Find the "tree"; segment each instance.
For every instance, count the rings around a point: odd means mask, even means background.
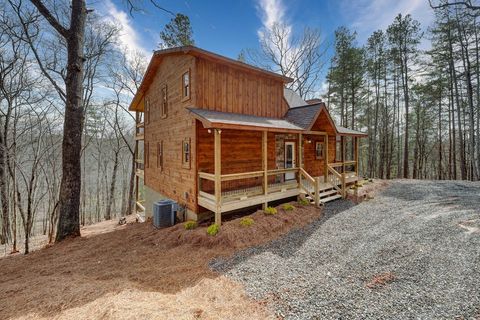
[[[318,29],[305,28],[302,33],[297,36],[292,35],[292,31],[290,26],[283,24],[275,23],[270,30],[264,30],[260,38],[260,50],[249,49],[244,51],[246,60],[249,63],[294,79],[286,87],[293,90],[305,99],[312,97],[318,92],[320,75],[324,65],[323,58],[326,50],[322,45],[320,33]]]
[[[410,71],[412,63],[418,53],[417,47],[422,36],[420,29],[420,24],[417,20],[412,19],[410,15],[403,16],[400,14],[395,18],[393,23],[388,27],[387,32],[388,38],[392,48],[392,53],[396,63],[400,66],[400,71],[402,83],[403,94],[405,109],[404,149],[403,170],[403,178],[409,178],[409,115],[410,99],[409,90],[411,78]]]
[[[162,49],[176,47],[181,46],[194,45],[193,32],[190,22],[190,20],[188,16],[178,13],[169,23],[165,25],[164,29],[160,33],[160,38],[162,41],[159,45]]]

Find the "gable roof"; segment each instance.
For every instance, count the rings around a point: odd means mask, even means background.
[[[315,105],[307,105],[290,108],[286,113],[285,117],[288,121],[297,125],[301,127],[305,130],[310,129],[318,115],[321,108],[321,104],[317,104]]]
[[[227,64],[242,69],[256,72],[265,76],[273,78],[286,83],[293,81],[294,80],[279,74],[250,65],[246,63],[223,56],[217,54],[194,46],[180,46],[182,47],[177,47],[159,50],[154,51],[153,55],[150,61],[141,83],[129,107],[129,111],[143,111],[143,106],[141,103],[141,99],[151,83],[162,59],[166,56],[178,54],[188,54],[205,58],[222,64]]]
[[[260,130],[300,133],[304,131],[303,128],[284,119],[262,117],[250,115],[226,112],[215,111],[211,110],[194,108],[186,108],[199,120],[200,120],[205,128],[245,129]]]
[[[290,108],[285,115],[285,119],[290,122],[302,128],[307,131],[310,131],[321,112],[324,111],[330,123],[335,130],[336,134],[339,135],[363,136],[367,136],[367,134],[362,132],[346,128],[336,125],[329,112],[324,102],[315,104],[300,106],[298,107]]]

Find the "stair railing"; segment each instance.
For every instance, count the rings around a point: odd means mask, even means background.
[[[319,196],[319,180],[318,178],[314,178],[309,174],[303,168],[299,168],[299,185],[300,189],[303,189],[307,194],[311,196],[313,195],[314,197],[314,201],[316,206],[319,206],[320,201]]]

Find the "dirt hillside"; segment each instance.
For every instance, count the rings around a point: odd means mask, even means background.
[[[100,234],[91,233],[86,237],[68,240],[30,254],[0,259],[0,319],[39,319],[43,318],[72,319],[154,319],[251,319],[270,318],[271,314],[260,303],[249,300],[239,285],[219,276],[208,268],[208,262],[216,256],[228,256],[240,249],[269,241],[293,229],[303,226],[320,217],[322,211],[311,206],[302,207],[294,203],[297,208],[288,212],[279,207],[277,215],[265,216],[261,210],[250,216],[256,221],[251,227],[241,227],[238,219],[226,222],[216,237],[206,235],[206,227],[202,226],[194,230],[185,230],[182,224],[167,229],[157,230],[149,223],[132,223],[121,229],[107,233],[102,227]]]

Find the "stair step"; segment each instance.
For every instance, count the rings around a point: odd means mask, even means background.
[[[333,194],[336,194],[337,192],[337,190],[335,189],[331,189],[333,190],[326,191],[319,193],[320,198],[323,198]]]
[[[342,198],[342,196],[338,194],[335,195],[321,199],[320,201],[321,203],[325,203],[331,201],[341,198]]]

